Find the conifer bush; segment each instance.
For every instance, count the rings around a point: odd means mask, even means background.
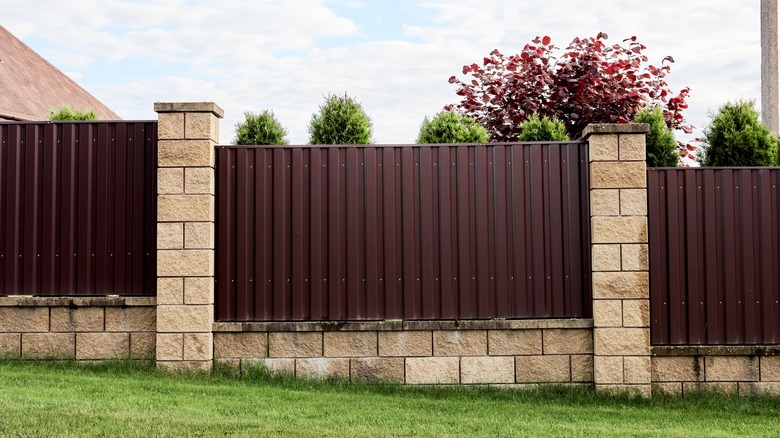
[[[420,144],[447,143],[486,143],[489,139],[487,130],[472,118],[461,115],[453,111],[442,111],[437,114],[431,119],[425,118],[422,123],[416,142]]]
[[[363,109],[361,104],[346,94],[342,95],[330,94],[326,96],[325,103],[321,105],[318,112],[313,115],[309,126],[310,144],[372,144],[372,122]]]
[[[634,119],[634,123],[641,123],[648,124],[650,129],[646,136],[646,163],[648,167],[677,167],[680,157],[677,151],[678,144],[672,131],[667,127],[663,113],[660,108],[656,107],[651,109],[646,108],[639,111]]]
[[[288,144],[287,138],[287,130],[277,121],[272,110],[265,110],[258,114],[248,111],[244,112],[245,120],[236,124],[236,137],[233,144],[242,145],[283,145]]]
[[[568,141],[570,138],[566,131],[565,125],[560,120],[544,116],[540,118],[538,114],[531,114],[525,122],[521,123],[519,127],[521,132],[519,139],[521,141],[533,141],[537,142],[546,141]]]
[[[701,159],[704,166],[769,166],[778,165],[778,138],[763,124],[759,120],[759,114],[752,101],[739,101],[734,103],[729,102],[720,107],[717,113],[711,115],[711,124],[704,129],[704,153]]]

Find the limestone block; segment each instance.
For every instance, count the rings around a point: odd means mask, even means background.
[[[373,357],[375,358],[357,358],[351,359],[351,379],[362,381],[374,381],[403,383],[405,368],[404,359],[399,357],[385,358]]]
[[[545,355],[554,354],[585,354],[593,352],[593,338],[591,329],[545,329],[543,332],[543,352]]]
[[[643,188],[644,189],[620,189],[620,214],[624,216],[647,216],[647,190]]]
[[[648,244],[621,244],[622,266],[622,270],[627,271],[647,271],[649,268],[649,263]]]
[[[206,194],[185,194],[183,195],[158,195],[158,222],[214,222],[214,196]]]
[[[157,331],[163,333],[181,333],[185,332],[194,333],[210,333],[213,320],[213,306],[209,305],[159,305],[157,308]]]
[[[461,372],[460,383],[465,384],[488,384],[511,383],[515,383],[515,367],[514,358],[510,356],[479,356],[475,357],[463,357],[461,360]]]
[[[0,333],[0,359],[15,358],[19,358],[21,354],[21,334],[17,333]]]
[[[205,139],[201,140],[158,140],[158,167],[176,167],[191,166],[204,167],[202,166],[214,167],[215,161],[215,152],[214,148],[216,143],[211,140]]]
[[[707,356],[705,359],[705,380],[709,382],[730,381],[759,381],[759,358],[751,356]]]
[[[84,307],[80,308],[52,307],[50,315],[51,319],[50,332],[86,332],[90,331],[95,332],[104,330],[104,307]]]
[[[183,334],[166,334],[158,333],[156,336],[156,361],[181,361],[183,358]]]
[[[590,191],[591,212],[589,213],[593,216],[619,216],[620,212],[619,189],[597,189]]]
[[[215,170],[210,167],[188,167],[185,172],[184,186],[186,194],[215,194]]]
[[[404,357],[423,356],[432,356],[432,331],[384,331],[378,333],[378,348],[379,356],[400,356]]]
[[[185,114],[185,138],[190,139],[212,139],[218,142],[219,138],[214,138],[212,131],[212,118],[216,119],[216,116],[207,112],[190,112]]]
[[[214,222],[190,222],[185,224],[185,247],[188,249],[211,249],[215,248],[214,237]]]
[[[157,224],[157,249],[182,249],[184,246],[184,224],[180,222],[166,223],[161,222]]]
[[[49,330],[49,309],[45,307],[0,307],[0,333],[17,332],[45,332]]]
[[[158,140],[179,139],[184,139],[184,113],[160,113],[158,116]]]
[[[630,384],[651,384],[651,358],[648,356],[628,356],[624,358],[624,382]]]
[[[378,344],[377,332],[371,331],[356,331],[354,332],[325,332],[323,344],[324,346],[324,356],[329,357],[372,357],[377,356],[378,352],[377,348]]]
[[[594,382],[594,364],[592,355],[571,355],[571,368],[572,382]]]
[[[605,300],[600,299],[596,300],[593,300],[593,321],[595,327],[622,327],[623,320],[622,315],[622,306],[623,300]]]
[[[620,395],[637,396],[647,398],[651,397],[652,393],[652,385],[648,384],[597,384],[595,386],[596,392],[614,395]]]
[[[183,286],[184,282],[182,277],[166,277],[166,278],[157,278],[157,304],[184,304]]]
[[[623,357],[594,356],[594,381],[598,384],[622,384],[624,381],[624,374]]]
[[[646,166],[644,160],[640,162],[592,162],[590,165],[590,173],[591,189],[601,189],[642,188],[646,187]]]
[[[740,396],[761,395],[771,395],[775,396],[780,395],[780,382],[740,382],[738,385],[738,392]]]
[[[318,379],[333,378],[349,379],[349,359],[343,358],[305,358],[301,359],[296,359],[296,376],[300,378],[314,378]]]
[[[184,361],[180,360],[176,361],[164,361],[158,360],[156,363],[157,367],[166,371],[176,373],[206,373],[210,371],[214,361]]]
[[[591,245],[592,255],[592,269],[594,272],[617,271],[621,271],[621,245],[617,244],[612,244],[608,245]]]
[[[623,327],[649,327],[650,323],[649,300],[643,299],[637,300],[623,300]]]
[[[652,385],[652,396],[682,396],[682,383],[677,382],[667,383],[655,383],[655,381]]]
[[[266,358],[261,360],[267,371],[273,374],[282,374],[292,376],[295,374],[295,359],[274,359]],[[242,367],[250,366],[254,363],[254,359],[242,359]]]
[[[683,395],[705,392],[717,392],[727,394],[738,394],[738,386],[737,382],[683,382]]]
[[[457,357],[419,357],[415,358],[406,358],[406,384],[452,384],[459,383],[460,365],[460,359]]]
[[[319,357],[323,355],[323,334],[320,332],[271,332],[269,335],[269,357],[276,358]]]
[[[593,294],[594,299],[648,299],[649,295],[649,276],[648,272],[636,271],[638,272],[593,272],[592,276]]]
[[[213,337],[212,333],[185,333],[183,336],[183,356],[184,360],[194,360],[198,361],[203,360],[212,360],[214,347]]]
[[[589,145],[589,161],[617,161],[619,158],[619,139],[617,134],[611,134],[607,135],[596,135],[589,137],[588,141]]]
[[[71,333],[22,333],[22,358],[27,359],[75,359],[75,334]]]
[[[187,304],[214,304],[214,281],[212,277],[188,277],[184,279],[184,302]]]
[[[548,355],[538,356],[520,356],[516,357],[516,383],[544,383],[567,382],[571,381],[570,357],[567,355]]]
[[[648,243],[648,231],[647,218],[643,216],[628,216],[626,217],[592,217],[591,222],[592,228],[591,232],[593,244],[608,243]]]
[[[157,190],[158,194],[184,194],[184,169],[180,167],[176,167],[172,168],[158,168],[158,186]]]
[[[519,355],[542,354],[542,334],[541,330],[529,329],[531,330],[492,330],[488,331],[488,343],[489,349],[488,353],[492,356],[507,355]]]
[[[760,358],[760,380],[770,382],[780,382],[780,356],[765,356]],[[2,342],[0,339],[0,345]]]
[[[484,330],[456,330],[452,331],[433,331],[433,350],[435,356],[480,356],[487,355],[487,332]]]
[[[82,360],[113,359],[128,358],[130,355],[130,337],[128,333],[76,333],[76,360]]]
[[[704,381],[704,363],[703,358],[692,356],[657,356],[652,358],[652,382],[661,382]]]
[[[238,332],[234,333],[214,333],[214,356],[218,358],[263,358],[267,356],[268,346],[268,334],[265,332]]]
[[[156,354],[156,333],[130,333],[130,359],[154,359]]]
[[[151,306],[147,307],[106,307],[106,331],[113,332],[154,332],[157,326],[156,321],[156,307]]]
[[[645,134],[621,134],[618,139],[619,145],[619,159],[622,161],[640,161],[644,164],[646,157],[646,138]]]
[[[627,355],[636,356],[649,355],[650,349],[649,329],[643,328],[594,328],[594,354],[604,356],[620,356]]]
[[[193,276],[212,277],[214,274],[214,250],[158,250],[158,275],[163,277],[184,276]]]

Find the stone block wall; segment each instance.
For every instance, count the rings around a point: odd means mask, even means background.
[[[0,358],[93,360],[112,359],[128,359],[149,360],[155,358],[156,318],[155,299],[146,297],[115,297],[59,298],[14,296],[0,298]]]

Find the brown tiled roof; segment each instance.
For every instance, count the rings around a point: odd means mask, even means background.
[[[0,25],[0,119],[25,120],[43,120],[47,118],[50,110],[54,110],[67,105],[74,109],[82,111],[93,110],[99,119],[108,120],[120,119],[120,117],[55,67],[23,43]]]

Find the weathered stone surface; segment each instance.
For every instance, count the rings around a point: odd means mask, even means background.
[[[21,334],[15,333],[0,333],[0,359],[13,358],[18,358],[21,354]]]
[[[435,356],[478,356],[487,355],[487,332],[484,330],[472,330],[464,331],[457,330],[453,331],[433,331],[433,348]]]
[[[177,139],[184,139],[184,113],[162,113],[158,115],[158,140]]]
[[[185,224],[185,247],[188,249],[212,249],[215,247],[214,236],[214,222],[189,222]]]
[[[164,361],[158,360],[156,364],[158,368],[171,372],[178,373],[201,373],[210,371],[213,363],[213,361],[184,361],[180,360],[176,361]]]
[[[542,330],[531,329],[529,330],[494,330],[488,331],[488,341],[489,349],[488,354],[492,356],[505,355],[519,355],[542,354]]]
[[[320,332],[273,332],[269,334],[269,357],[276,358],[318,357],[323,355],[323,334]]]
[[[104,307],[98,307],[68,308],[66,307],[52,307],[50,315],[51,319],[50,331],[55,332],[98,332],[104,330]]]
[[[628,188],[642,188],[646,187],[646,166],[644,161],[639,162],[592,162],[590,165],[590,173],[591,189]]]
[[[740,396],[761,395],[780,395],[780,382],[740,382],[738,385],[738,392]]]
[[[483,384],[506,383],[514,383],[515,379],[515,362],[513,357],[509,356],[478,356],[476,357],[463,357],[461,360],[461,373],[460,382],[463,384]]]
[[[650,327],[649,300],[643,299],[638,300],[623,300],[623,327]]]
[[[682,396],[682,383],[678,382],[666,383],[655,383],[655,381],[652,385],[652,396]]]
[[[594,272],[621,271],[621,246],[618,244],[611,244],[607,245],[592,245],[592,269]]]
[[[214,203],[215,197],[207,194],[186,194],[182,195],[158,195],[158,222],[214,222]]]
[[[656,356],[652,358],[652,378],[653,382],[671,382],[694,381],[704,381],[704,363],[703,358],[691,356]]]
[[[759,360],[757,357],[723,356],[709,356],[705,358],[705,380],[709,382],[728,381],[759,381]]]
[[[185,333],[183,336],[183,356],[184,360],[194,360],[198,361],[203,360],[209,360],[213,359],[213,353],[214,345],[212,333]]]
[[[595,388],[596,392],[613,395],[619,395],[638,396],[648,398],[652,396],[652,385],[648,384],[600,384],[596,383]]]
[[[405,366],[403,358],[380,358],[376,357],[374,358],[357,358],[351,359],[351,379],[362,381],[374,381],[403,383],[404,380]]]
[[[594,364],[592,355],[571,355],[571,368],[572,382],[594,382]]]
[[[157,224],[157,249],[182,249],[184,246],[184,228],[183,223],[177,222],[167,223],[161,222]]]
[[[164,334],[158,333],[156,336],[156,361],[181,361],[183,358],[183,334]]]
[[[156,321],[156,307],[129,307],[125,308],[117,307],[106,307],[106,313],[105,330],[111,332],[117,331],[122,332],[154,332],[157,326]]]
[[[618,134],[610,134],[608,135],[597,135],[589,138],[589,161],[617,161],[619,158],[619,149]]]
[[[188,167],[185,172],[184,185],[184,191],[188,194],[215,194],[215,170],[210,167]]]
[[[184,300],[186,304],[214,304],[214,279],[211,277],[187,277],[184,281]]]
[[[646,158],[646,136],[643,134],[621,134],[618,139],[619,145],[619,159],[622,161],[629,161],[629,160],[645,162]]]
[[[592,244],[619,243],[648,243],[648,231],[647,218],[643,216],[611,217],[591,217],[592,231]]]
[[[648,244],[621,244],[622,266],[622,270],[627,271],[647,271],[649,268],[649,263]]]
[[[406,384],[453,384],[459,382],[460,366],[460,359],[457,357],[420,357],[416,358],[406,358]]]
[[[606,300],[598,299],[593,301],[593,314],[594,326],[599,327],[622,327],[622,306],[623,300]]]
[[[214,275],[214,250],[158,250],[158,275],[166,277],[179,276],[195,276],[210,277]]]
[[[105,359],[113,359],[128,358],[130,355],[130,338],[128,333],[102,333],[76,333],[76,360]]]
[[[261,360],[267,370],[272,373],[277,374],[283,374],[291,376],[295,374],[295,359],[276,359],[266,358]],[[251,365],[255,359],[242,359],[242,366]]]
[[[619,189],[597,189],[590,191],[591,207],[591,216],[620,216],[620,206]]]
[[[25,359],[71,359],[75,358],[75,334],[71,333],[22,333],[22,357]]]
[[[594,381],[598,384],[622,384],[624,381],[624,374],[623,357],[594,356]]]
[[[215,141],[219,141],[219,139],[212,136],[212,119],[217,117],[211,113],[203,112],[199,112],[197,113],[185,113],[185,138],[190,139],[211,139]]]
[[[651,384],[651,358],[648,356],[629,356],[624,358],[624,382],[630,384]]]
[[[516,357],[516,382],[521,383],[542,383],[569,382],[571,378],[570,359],[569,355],[546,355],[542,356],[520,356]]]
[[[738,384],[735,382],[683,382],[683,395],[705,392],[718,392],[726,394],[738,394]]]
[[[164,333],[181,333],[185,332],[196,333],[206,333],[211,332],[211,327],[213,310],[213,306],[209,305],[160,305],[157,309],[157,331]]]
[[[213,102],[154,102],[154,111],[158,113],[185,113],[201,112],[213,114],[220,119],[225,115],[223,109]],[[620,126],[615,125],[619,128],[624,129]],[[595,125],[597,128],[602,125]],[[608,127],[613,125],[604,125]]]
[[[649,132],[649,125],[647,124],[636,123],[624,124],[600,123],[591,123],[584,128],[581,134],[582,138],[589,141],[599,135],[612,134],[644,134]]]
[[[49,330],[49,309],[44,307],[0,307],[0,333],[5,332],[45,332]]]
[[[184,169],[180,167],[172,167],[170,168],[159,168],[158,171],[158,189],[157,187],[158,194],[184,194]]]
[[[545,355],[552,354],[585,354],[593,352],[593,342],[592,331],[588,329],[547,329],[543,331],[543,352]]]
[[[625,299],[629,298],[640,299],[647,299],[649,296],[649,276],[648,272],[637,271],[639,272],[593,272],[592,276],[593,288],[593,295],[594,299]]]
[[[620,189],[620,214],[624,216],[647,216],[647,189]]]
[[[157,304],[165,305],[168,304],[184,304],[183,286],[184,282],[182,277],[166,277],[157,279]]]
[[[336,378],[349,379],[349,359],[345,358],[304,358],[302,359],[296,359],[296,376],[304,378],[316,378],[320,379],[327,378]]]
[[[263,332],[243,332],[239,333],[214,333],[214,356],[218,358],[262,358],[268,356],[268,334]]]
[[[214,147],[216,144],[213,140],[204,139],[202,140],[158,140],[158,166],[163,167],[202,166],[208,166],[213,167],[215,163],[215,154]]]
[[[404,357],[423,356],[432,356],[433,350],[433,340],[431,331],[383,331],[378,333],[378,346],[379,356],[400,356]]]
[[[766,356],[760,358],[760,380],[770,382],[776,382],[780,381],[780,356]]]
[[[594,328],[594,351],[596,355],[609,356],[636,356],[649,355],[650,349],[649,329],[643,328]]]
[[[156,354],[156,333],[130,333],[130,359],[154,359]]]
[[[378,352],[377,347],[378,343],[377,336],[377,332],[371,331],[367,332],[324,332],[324,356],[329,357],[372,357],[377,356]]]

